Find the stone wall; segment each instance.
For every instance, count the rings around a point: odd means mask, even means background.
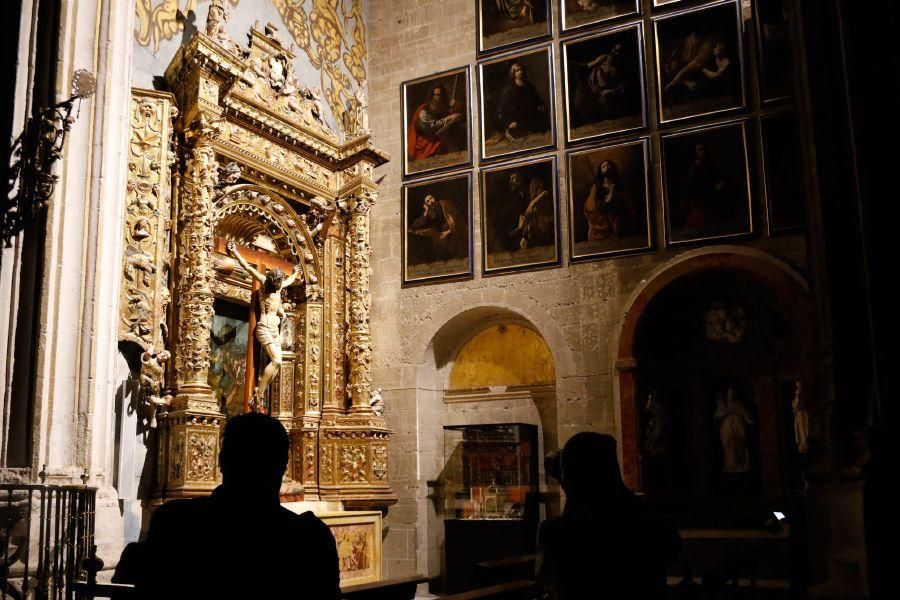
[[[556,366],[555,432],[544,431],[546,451],[564,442],[574,433],[585,429],[618,434],[617,405],[614,382],[614,348],[629,296],[647,276],[686,251],[667,249],[660,243],[654,253],[569,265],[567,248],[562,247],[564,267],[491,277],[481,277],[480,213],[476,207],[474,218],[474,280],[401,288],[401,137],[404,133],[399,85],[404,81],[470,63],[473,68],[472,90],[476,89],[475,70],[476,3],[471,0],[423,0],[415,3],[373,1],[369,8],[370,117],[375,144],[389,152],[394,160],[380,169],[382,181],[379,202],[373,210],[373,292],[372,329],[375,351],[374,384],[383,387],[388,423],[394,431],[390,478],[401,499],[386,517],[389,529],[385,543],[385,574],[388,578],[417,573],[435,576],[440,572],[439,550],[427,547],[437,539],[428,529],[430,507],[427,482],[440,467],[439,441],[424,433],[441,429],[434,425],[470,422],[477,407],[448,405],[438,412],[453,349],[489,323],[513,319],[527,322],[546,339]],[[806,259],[802,236],[771,238],[761,235],[743,244],[775,256],[802,273]],[[483,422],[511,421],[515,411],[496,413],[497,405],[484,404]],[[566,198],[564,152],[560,141],[560,199]],[[561,240],[567,240],[566,211],[561,209]],[[656,240],[664,240],[661,219],[656,219]],[[474,137],[478,135],[477,111],[474,106]],[[475,176],[474,205],[478,207],[478,184]],[[558,39],[558,15],[554,14],[554,35]],[[556,104],[562,107],[562,90],[558,87]],[[562,115],[557,111],[558,130],[562,131]],[[658,173],[657,152],[650,155]],[[558,43],[556,61],[559,74]]]

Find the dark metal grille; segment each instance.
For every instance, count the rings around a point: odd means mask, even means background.
[[[80,485],[0,484],[0,600],[13,599],[17,600],[36,599],[70,600],[75,597],[74,582],[84,575],[80,564],[89,554],[94,543],[96,488]]]

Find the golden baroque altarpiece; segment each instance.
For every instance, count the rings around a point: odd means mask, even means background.
[[[206,494],[217,485],[220,437],[226,416],[209,383],[211,330],[215,301],[225,300],[251,309],[255,292],[250,276],[224,251],[227,241],[301,270],[297,283],[284,291],[286,313],[281,370],[270,390],[268,409],[290,432],[292,446],[288,475],[305,500],[341,500],[346,508],[382,508],[396,500],[388,480],[388,430],[379,412],[370,406],[372,392],[369,317],[369,211],[378,196],[372,170],[389,159],[369,142],[364,89],[349,109],[348,140],[343,143],[322,119],[320,98],[297,81],[292,66],[293,54],[281,44],[275,27],[251,29],[249,48],[238,47],[225,33],[220,2],[213,2],[206,28],[178,52],[164,75],[172,94],[135,89],[132,100],[119,340],[139,345],[142,351],[140,380],[146,421],[158,429],[157,494],[162,499]]]

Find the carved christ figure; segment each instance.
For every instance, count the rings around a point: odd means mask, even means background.
[[[282,361],[282,352],[280,326],[282,319],[286,316],[282,304],[281,291],[290,286],[301,276],[300,265],[295,266],[293,273],[286,277],[281,268],[269,269],[264,275],[250,265],[239,252],[233,242],[229,241],[226,245],[227,252],[262,285],[258,319],[255,329],[255,336],[265,351],[270,360],[260,376],[251,406],[256,410],[265,407],[265,393],[268,386],[280,369]]]

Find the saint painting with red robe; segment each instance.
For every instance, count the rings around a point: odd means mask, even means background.
[[[457,110],[455,100],[450,98],[446,89],[443,85],[435,85],[431,90],[429,100],[416,108],[407,129],[407,152],[409,161],[414,162],[441,155],[459,149],[452,147],[450,136],[454,129],[462,124],[465,116]]]

